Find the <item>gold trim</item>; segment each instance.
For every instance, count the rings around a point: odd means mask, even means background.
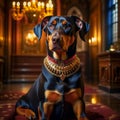
[[[61,78],[61,80],[63,80],[67,77],[71,76],[72,75],[76,72],[77,72],[80,67],[80,59],[76,56],[69,62],[66,64],[63,63],[65,62],[61,62],[58,64],[49,59],[48,56],[44,59],[44,64],[46,69],[52,74],[56,76]]]

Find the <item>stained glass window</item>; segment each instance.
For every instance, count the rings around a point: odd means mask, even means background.
[[[118,37],[118,0],[108,0],[107,7],[107,47],[108,47],[113,43],[117,41]]]

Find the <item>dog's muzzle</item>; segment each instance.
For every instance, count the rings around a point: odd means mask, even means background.
[[[54,31],[52,34],[52,38],[53,50],[62,50],[63,46],[63,41],[62,32],[58,31]]]

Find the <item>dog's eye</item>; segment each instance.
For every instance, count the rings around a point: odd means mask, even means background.
[[[66,25],[67,23],[68,22],[64,20],[63,22],[62,20],[62,25]]]
[[[80,20],[79,25],[81,30],[83,26],[83,24]]]
[[[81,21],[77,21],[76,23],[79,28],[82,29],[83,27],[83,22]]]
[[[53,23],[51,24],[56,25],[57,23],[57,21],[55,20],[51,22]]]

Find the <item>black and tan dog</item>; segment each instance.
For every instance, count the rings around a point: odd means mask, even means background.
[[[82,40],[86,40],[83,38],[88,31],[89,27],[89,25],[79,18],[75,16],[65,16],[67,17],[59,16],[50,16],[44,18],[41,23],[35,26],[34,31],[37,36],[39,39],[43,39],[43,37],[46,41],[46,45],[48,50],[48,53],[44,60],[44,64],[42,68],[42,72],[31,88],[27,94],[21,97],[18,101],[16,105],[16,113],[20,115],[24,115],[26,118],[30,119],[49,120],[85,120],[87,119],[85,113],[85,106],[83,98],[84,94],[84,85],[82,80],[81,79],[81,72],[80,61],[76,54],[76,42],[77,44],[76,35],[77,30]]]

